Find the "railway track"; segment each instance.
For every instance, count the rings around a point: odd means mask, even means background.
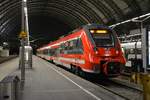
[[[85,77],[81,75],[79,76],[89,81],[102,88],[116,95],[121,97],[122,98],[126,100],[143,100],[143,92],[142,88],[137,86],[137,85],[123,82],[113,79],[103,78],[105,77],[99,76],[102,78],[93,78],[92,80],[93,75],[92,77],[90,76],[87,78],[85,78]],[[93,76],[96,77],[100,77],[98,76]]]
[[[110,92],[123,98],[126,100],[143,100],[143,91],[136,88],[133,88],[129,86],[122,84],[121,84],[118,82],[108,79],[105,79],[101,81],[92,81],[93,83],[106,90]]]

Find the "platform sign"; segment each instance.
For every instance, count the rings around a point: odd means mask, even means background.
[[[26,38],[27,37],[27,33],[23,31],[21,31],[19,35],[19,38]]]

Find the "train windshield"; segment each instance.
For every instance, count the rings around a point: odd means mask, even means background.
[[[113,32],[111,30],[101,29],[90,29],[90,32],[96,45],[96,47],[113,47],[115,43],[114,44],[115,41]]]

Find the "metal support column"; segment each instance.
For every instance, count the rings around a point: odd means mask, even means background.
[[[146,39],[147,41],[146,37],[147,39],[146,34],[146,29],[143,28],[143,21],[141,21],[140,25],[141,23],[141,28],[142,42],[142,47],[141,45],[142,49],[142,57],[143,63],[144,73],[147,73],[147,46],[146,42],[147,44]]]
[[[23,38],[21,41],[21,87],[23,90],[25,79],[25,62],[24,55],[25,47],[24,49],[25,44],[25,40]]]
[[[25,31],[27,34],[27,45],[30,46],[29,35],[29,28],[28,19],[28,15],[27,4],[27,0],[26,1],[25,3],[24,1],[24,12],[25,16],[24,14],[25,18]]]
[[[19,67],[21,70],[21,89],[25,88],[24,87],[25,77],[25,56],[24,58],[25,54],[24,52],[25,50],[25,37],[26,39],[25,32],[25,18],[24,5],[24,0],[22,0],[22,20],[21,18],[22,21],[21,32],[19,37],[21,38],[21,44],[20,57],[20,62]]]
[[[24,6],[25,20],[25,31],[27,34],[27,40],[26,38],[27,42],[27,47],[28,47],[26,51],[24,51],[28,54],[25,56],[29,56],[27,57],[29,58],[27,62],[26,62],[28,66],[28,68],[32,68],[32,47],[30,46],[29,35],[29,30],[28,17],[28,13],[27,0],[24,2]]]

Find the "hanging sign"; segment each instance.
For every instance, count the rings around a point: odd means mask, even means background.
[[[21,31],[19,35],[19,38],[26,38],[27,37],[27,33],[23,31]]]

